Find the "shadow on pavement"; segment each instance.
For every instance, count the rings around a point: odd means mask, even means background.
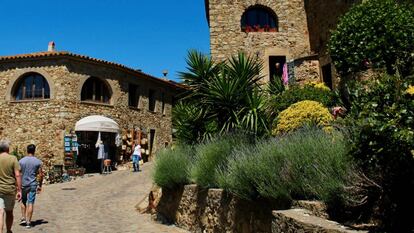
[[[43,219],[38,219],[40,220],[36,220],[31,222],[33,226],[36,226],[44,224],[48,224],[48,221],[46,221]]]

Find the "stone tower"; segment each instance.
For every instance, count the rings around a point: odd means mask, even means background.
[[[324,80],[328,86],[333,87],[332,75],[333,69],[326,47],[330,30],[335,28],[338,18],[348,10],[350,6],[358,0],[205,0],[207,18],[210,29],[211,56],[216,61],[222,61],[240,51],[259,58],[263,61],[264,68],[262,72],[264,82],[268,82],[271,78],[283,75],[283,65],[287,65],[290,82],[302,82],[306,80]]]

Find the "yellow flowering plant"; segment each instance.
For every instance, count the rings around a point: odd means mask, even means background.
[[[412,96],[414,95],[414,86],[411,85],[407,88],[406,93]]]
[[[312,81],[307,83],[306,82],[305,86],[309,86],[312,87],[325,91],[331,91],[329,87],[324,84],[323,82],[316,81]]]
[[[277,118],[277,124],[272,133],[274,135],[276,135],[290,132],[303,127],[310,126],[315,126],[328,129],[330,124],[333,119],[331,114],[328,109],[322,104],[318,102],[309,100],[305,100],[294,104],[285,110],[281,112]]]

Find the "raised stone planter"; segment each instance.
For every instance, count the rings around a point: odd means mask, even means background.
[[[350,233],[364,231],[354,231],[326,219],[327,215],[323,212],[326,208],[321,202],[299,201],[294,201],[294,206],[302,208],[308,208],[311,210],[299,209],[293,209],[273,211],[275,209],[286,209],[290,206],[278,206],[273,203],[258,200],[253,202],[240,199],[220,189],[202,189],[195,185],[187,185],[173,190],[163,189],[161,198],[157,208],[157,220],[167,223],[172,223],[191,232],[214,233],[283,233],[309,232],[316,233],[337,233],[341,232]]]
[[[193,232],[228,232],[247,233],[251,232],[260,233],[264,233],[271,232],[272,214],[271,216],[272,209],[268,203],[264,202],[252,202],[240,199],[220,189],[208,189],[210,190],[201,189],[195,185],[188,185],[174,191],[170,190],[164,191],[157,209],[158,215],[158,219],[165,222],[174,223],[178,226]]]

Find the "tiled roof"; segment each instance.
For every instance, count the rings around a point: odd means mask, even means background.
[[[126,71],[131,72],[136,75],[159,82],[172,86],[176,88],[182,88],[186,89],[186,86],[175,82],[170,80],[166,80],[158,78],[138,70],[133,69],[121,64],[90,57],[88,56],[76,54],[65,51],[49,51],[47,52],[41,52],[26,54],[22,54],[10,56],[0,56],[0,62],[4,61],[15,60],[25,59],[48,58],[54,58],[65,57],[78,59],[82,60],[95,62],[99,64],[102,64],[110,66]]]

